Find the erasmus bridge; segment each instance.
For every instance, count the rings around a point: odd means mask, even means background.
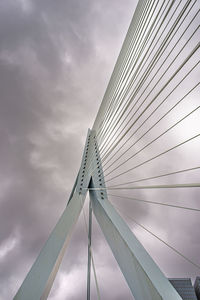
[[[134,234],[125,220],[122,207],[117,206],[115,199],[122,199],[124,208],[129,200],[135,208],[139,204],[148,205],[155,209],[159,206],[163,211],[163,218],[165,218],[165,210],[169,209],[178,215],[181,210],[193,214],[198,214],[200,210],[192,199],[193,195],[198,195],[200,186],[199,177],[200,164],[198,151],[200,143],[200,106],[199,97],[200,71],[199,67],[200,47],[199,17],[200,3],[196,0],[140,0],[137,6],[104,96],[93,125],[88,131],[78,173],[65,209],[14,298],[16,300],[32,300],[47,299],[69,242],[74,227],[82,210],[88,191],[90,196],[88,220],[85,213],[85,224],[88,235],[87,299],[91,298],[90,292],[91,274],[93,270],[98,300],[101,296],[92,250],[92,218],[95,217],[109,245],[135,300],[178,300],[182,299],[161,270]],[[134,215],[134,210],[127,217],[136,226],[147,232],[181,257],[182,264],[190,264],[199,271],[200,267],[197,261],[184,253],[184,249],[179,249],[170,243],[163,237],[142,224]],[[186,205],[180,204],[180,198],[189,198]]]

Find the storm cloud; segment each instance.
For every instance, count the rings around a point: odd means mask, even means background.
[[[0,300],[12,299],[18,289],[64,209],[76,177],[80,165],[81,157],[88,128],[92,126],[134,11],[138,1],[72,0],[2,0],[0,6],[0,167]],[[122,209],[126,202],[125,212],[133,211],[133,215],[153,229],[164,238],[184,252],[189,257],[199,263],[198,254],[200,250],[198,213],[186,212],[178,214],[169,208],[165,209],[148,205],[134,204],[129,200],[119,200],[110,198]],[[49,297],[52,300],[72,299],[77,300],[84,299],[86,294],[87,235],[84,226],[83,214],[81,214],[65,256]],[[95,220],[94,219],[93,234],[93,251],[102,299],[133,299],[129,289]],[[164,272],[169,277],[195,277],[199,271],[191,266],[139,228],[124,215],[128,223]],[[189,198],[195,207],[199,207],[199,192],[194,190],[191,192],[179,191],[178,196],[170,191],[162,194],[162,199],[169,202],[178,197],[186,203]],[[158,199],[161,195],[153,191],[143,192],[138,191],[133,195],[139,198],[147,197],[151,200]],[[188,153],[192,152],[194,156],[198,156],[199,143],[194,143]],[[162,163],[167,172],[172,165],[165,159]],[[95,283],[93,279],[92,284],[92,299],[96,299]],[[193,176],[194,181],[198,181],[199,173]],[[199,118],[195,122],[197,130],[199,129]],[[176,133],[171,141],[178,139]],[[177,157],[183,154],[178,152]],[[85,208],[87,214],[87,202]]]

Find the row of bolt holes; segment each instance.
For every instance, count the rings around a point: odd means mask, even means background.
[[[81,185],[79,193],[80,196],[82,190],[83,182],[84,179],[82,178],[84,178],[85,168],[87,160],[88,148],[89,146],[90,136],[89,134],[88,141],[86,151],[86,153],[84,162],[83,166],[82,177],[80,187]]]
[[[101,180],[102,181],[101,177],[101,173],[99,163],[98,153],[97,148],[97,144],[95,141],[95,147],[96,157],[98,168],[99,185],[102,186]],[[101,196],[101,199],[104,199],[104,195],[103,191],[100,192]]]
[[[90,139],[90,135],[89,135],[86,151],[86,153],[84,163],[82,174],[81,184],[79,185],[81,185],[79,194],[81,194],[83,184],[85,169],[87,158],[89,143]],[[99,185],[102,186],[101,179],[101,174],[99,173],[101,173],[99,164],[98,153],[97,148],[97,144],[95,141],[95,146],[96,158],[98,167],[99,179]],[[104,199],[104,194],[102,190],[101,193],[101,199]],[[95,139],[95,135],[93,138]]]

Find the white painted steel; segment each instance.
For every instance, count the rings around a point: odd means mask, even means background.
[[[59,267],[67,246],[74,226],[77,220],[82,208],[84,201],[85,196],[79,195],[76,191],[68,205],[65,209],[61,217],[50,236],[32,267],[13,300],[40,300],[47,299],[49,293],[55,277]]]
[[[90,190],[90,195],[92,203],[93,212],[114,255],[123,274],[132,293],[136,300],[180,300],[182,299],[176,291],[144,248],[134,235],[127,225],[116,211],[109,201],[107,199],[101,200],[94,190]]]
[[[88,186],[90,178],[89,172],[86,171],[89,165],[87,157],[88,157],[88,143],[90,139],[90,131],[89,129],[84,150],[81,164],[80,169],[73,188],[67,205],[63,213],[54,229],[46,242],[39,255],[26,277],[14,298],[14,300],[42,300],[47,299],[54,280],[63,257],[71,235],[73,228],[76,223],[82,209],[85,199],[87,191],[82,189],[81,184]]]
[[[71,194],[70,199],[61,217],[28,274],[13,300],[42,300],[47,299],[54,280],[64,254],[74,226],[79,216],[83,206],[87,191],[84,187],[97,188],[97,190],[90,190],[93,211],[101,228],[125,278],[130,289],[136,300],[181,300],[181,298],[153,260],[108,200],[99,152],[95,131],[89,129],[80,170]],[[95,173],[91,174],[92,169]],[[86,159],[90,156],[90,160]]]

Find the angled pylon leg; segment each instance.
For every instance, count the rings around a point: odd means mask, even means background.
[[[47,298],[59,267],[74,226],[82,209],[88,188],[88,185],[90,189],[90,195],[93,211],[100,226],[115,257],[131,291],[136,300],[181,300],[181,298],[153,260],[108,200],[105,185],[103,173],[95,131],[89,131],[79,173],[65,210],[28,274],[14,298],[16,300],[43,300]]]
[[[136,300],[182,300],[180,296],[144,248],[108,200],[107,195],[101,162],[101,159],[99,153],[97,141],[95,141],[96,149],[96,159],[93,160],[93,169],[97,171],[92,174],[92,179],[89,186],[90,190],[90,197],[92,204],[92,208],[95,216],[110,247],[115,257],[122,272],[131,291]]]
[[[73,228],[76,223],[82,209],[86,195],[87,191],[85,188],[83,191],[83,185],[87,187],[89,183],[90,179],[89,172],[84,171],[89,167],[90,162],[88,160],[88,153],[90,137],[90,132],[89,130],[84,151],[81,166],[71,194],[67,205],[63,213],[36,260],[14,298],[14,300],[42,300],[47,299],[54,280],[63,257],[72,232]]]
[[[16,300],[32,300],[47,299],[49,293],[55,277],[59,267],[67,246],[73,228],[77,220],[82,208],[83,202],[82,195],[80,195],[76,192],[72,198],[50,236],[32,267],[20,288],[14,298]]]
[[[124,276],[131,291],[136,300],[180,300],[182,299],[176,291],[144,248],[134,235],[127,225],[116,211],[109,201],[106,199],[101,199],[96,193],[96,191],[90,190],[90,196],[92,203],[93,212],[112,251]]]

